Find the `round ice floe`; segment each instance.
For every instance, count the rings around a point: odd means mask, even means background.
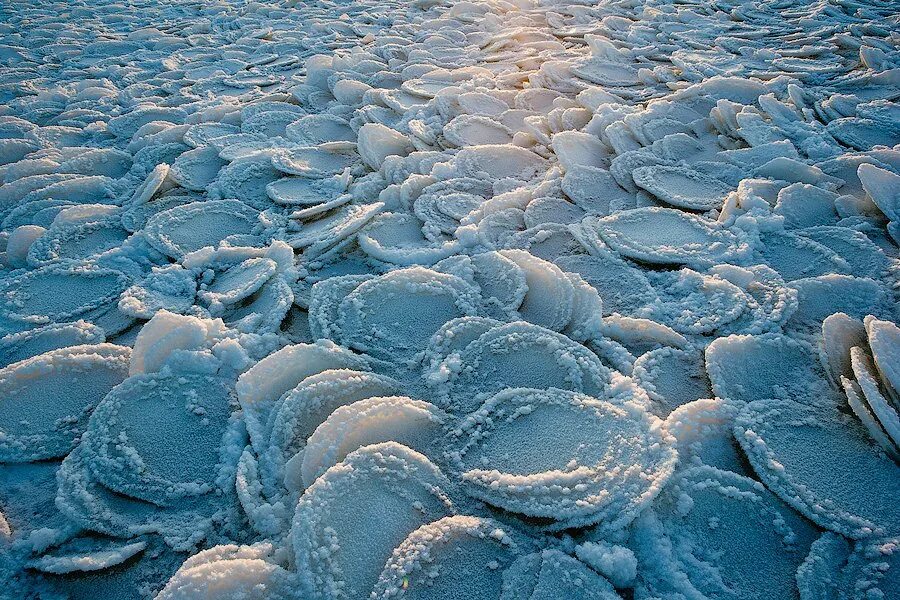
[[[153,167],[144,180],[135,190],[129,202],[133,206],[141,205],[150,201],[161,189],[168,177],[170,169],[168,163],[160,163]]]
[[[442,411],[430,403],[405,397],[394,396],[390,397],[376,397],[358,401],[352,404],[339,407],[322,423],[308,439],[303,453],[302,474],[304,485],[308,487],[323,473],[332,466],[340,462],[351,452],[363,446],[388,441],[395,441],[424,454],[442,432],[448,418]]]
[[[330,212],[351,202],[353,198],[351,194],[340,194],[319,204],[310,205],[290,213],[290,218],[308,224],[318,218]],[[318,181],[332,181],[336,178],[330,178],[326,180],[315,180]],[[325,192],[330,196],[335,195],[330,192]]]
[[[40,324],[56,321],[66,321],[82,317],[92,321],[96,312],[113,303],[129,284],[129,279],[118,271],[75,266],[66,264],[45,266],[7,279],[0,286],[0,313],[6,318],[23,323]]]
[[[271,561],[272,548],[268,543],[254,546],[219,546],[203,551],[188,558],[157,596],[157,600],[188,600],[200,598],[216,598],[222,600],[264,600],[268,598],[300,598],[303,594],[303,582],[295,575]]]
[[[185,313],[193,306],[196,293],[197,284],[194,273],[183,268],[179,264],[155,269],[138,283],[125,290],[120,297],[118,305],[119,310],[125,314],[136,318],[151,319],[159,310],[166,310],[176,313]]]
[[[105,336],[102,328],[87,322],[79,320],[71,323],[51,324],[41,327],[0,337],[0,368],[50,351],[71,346],[90,344],[99,344],[105,341]]]
[[[651,280],[659,299],[648,310],[650,316],[684,334],[697,334],[710,333],[730,323],[742,315],[748,306],[748,298],[742,289],[723,278],[705,275],[689,269],[685,268],[677,271],[670,271],[651,274]]]
[[[509,144],[498,144],[496,145],[483,145],[466,147],[459,152],[451,162],[456,165],[457,174],[482,179],[492,180],[508,177],[524,180],[529,180],[536,176],[545,172],[547,168],[547,160],[524,148]]]
[[[849,265],[853,274],[862,277],[880,278],[888,267],[888,260],[883,251],[863,233],[846,227],[819,226],[807,228],[797,231],[799,235],[813,240],[827,247],[833,251]]]
[[[282,110],[272,110],[268,111],[263,111],[252,114],[243,119],[241,125],[241,133],[260,134],[268,138],[285,137],[287,127],[301,116],[298,112]]]
[[[579,167],[589,167],[598,168],[608,166],[608,150],[596,136],[587,133],[572,131],[564,131],[553,136],[551,145],[562,167],[567,171]]]
[[[664,416],[680,406],[702,398],[708,398],[712,396],[709,379],[706,373],[702,353],[694,350],[682,350],[669,347],[651,351],[639,357],[634,365],[633,374],[635,381],[645,389],[654,403],[654,412]]]
[[[431,337],[425,350],[426,360],[426,376],[433,382],[445,381],[449,374],[447,370],[445,361],[449,355],[462,352],[469,344],[491,329],[499,326],[503,323],[491,318],[468,316],[451,320],[446,323]]]
[[[327,214],[315,221],[302,224],[299,233],[289,236],[286,241],[296,249],[306,249],[305,254],[316,255],[330,248],[342,240],[357,232],[377,214],[385,208],[382,202],[372,204],[353,204],[342,206]]]
[[[618,87],[623,86],[633,86],[639,83],[637,68],[625,63],[591,58],[573,67],[572,72],[579,77],[587,81],[604,86]]]
[[[460,197],[448,187],[439,183],[428,187],[413,201],[413,212],[423,223],[423,234],[430,239],[439,239],[454,233],[461,224],[458,219],[447,214],[447,212],[441,210],[444,200],[449,203]],[[463,201],[470,202],[472,206],[478,207],[483,201],[482,197],[463,195]],[[441,192],[449,188],[451,195],[444,196]]]
[[[574,203],[590,214],[605,216],[618,209],[634,207],[634,195],[624,189],[617,183],[608,170],[588,167],[577,166],[566,171],[561,183],[562,190]]]
[[[461,192],[456,192],[443,195],[435,199],[434,207],[439,211],[452,219],[461,220],[482,205],[485,199],[478,195]]]
[[[506,144],[512,141],[512,134],[507,127],[490,117],[474,115],[459,115],[444,126],[443,135],[452,144],[462,147],[485,144]]]
[[[857,543],[854,551],[850,555],[841,576],[843,582],[840,588],[842,600],[863,600],[871,598],[884,599],[897,597],[900,593],[900,538],[893,537],[884,539]]]
[[[665,428],[675,438],[679,461],[679,465],[688,466],[706,465],[749,476],[753,475],[732,432],[734,419],[737,411],[734,405],[717,398],[707,398],[686,403],[672,411],[665,420]]]
[[[257,162],[264,166],[272,154],[286,146],[291,146],[279,138],[270,139],[256,134],[241,134],[234,136],[228,136],[223,138],[212,140],[212,145],[219,150],[219,157],[223,160],[230,162],[237,162],[242,167],[229,170],[238,176],[233,178],[232,185],[246,172],[245,168],[249,165]]]
[[[553,598],[575,598],[583,600],[619,600],[620,597],[609,582],[582,562],[558,550],[550,549],[520,557],[503,572],[503,587],[500,600],[549,600]]]
[[[412,533],[394,552],[384,569],[372,593],[372,598],[406,598],[460,600],[464,598],[474,600],[499,598],[503,589],[503,573],[519,557],[534,551],[535,544],[528,538],[508,527],[490,519],[465,516],[444,518],[421,527]]]
[[[570,226],[560,223],[542,223],[514,235],[509,242],[508,248],[526,249],[535,256],[547,261],[554,262],[563,256],[576,255],[583,255],[587,253],[586,242],[582,241],[580,228]],[[535,201],[529,202],[530,207]],[[526,217],[529,212],[526,208]],[[562,200],[552,199],[561,202]]]
[[[811,392],[828,387],[815,351],[808,343],[777,334],[767,334],[759,336],[734,335],[716,339],[706,349],[706,368],[716,396],[738,404],[760,399],[778,397],[794,397],[802,401],[812,401]]]
[[[278,332],[282,321],[286,316],[294,301],[293,289],[283,276],[275,275],[262,285],[260,289],[243,301],[228,307],[222,318],[226,325],[239,331],[245,333],[265,334]]]
[[[854,539],[900,531],[900,507],[892,500],[900,467],[880,450],[854,415],[841,413],[836,405],[826,397],[818,400],[815,405],[801,403],[791,400],[758,400],[745,406],[735,420],[735,435],[756,472],[771,490],[818,525]]]
[[[246,298],[260,289],[277,270],[277,262],[268,258],[259,257],[248,259],[216,275],[212,282],[198,292],[198,296],[208,303],[234,304]]]
[[[181,195],[166,195],[153,201],[135,206],[131,206],[124,211],[122,215],[122,223],[124,228],[131,232],[135,232],[144,228],[147,222],[152,216],[176,206],[187,204],[197,200],[195,196]]]
[[[137,130],[144,125],[153,121],[163,121],[169,123],[182,123],[186,116],[184,109],[151,105],[144,105],[136,108],[125,114],[110,119],[108,123],[109,131],[118,137],[125,139],[133,137]]]
[[[872,120],[853,117],[845,117],[829,122],[826,128],[827,132],[846,145],[861,151],[868,151],[877,146],[893,146],[900,142],[900,134],[894,129],[886,128],[882,125]]]
[[[298,502],[291,533],[297,568],[311,578],[315,598],[364,598],[371,591],[394,550],[413,532],[423,525],[455,513],[456,509],[447,494],[451,484],[437,468],[421,454],[393,441],[361,448],[353,452],[315,481]]]
[[[60,260],[84,260],[113,249],[120,247],[130,234],[121,225],[121,216],[114,216],[87,222],[75,222],[51,226],[44,234],[30,245],[28,252],[28,262],[32,265],[37,266]]]
[[[424,237],[422,230],[422,223],[413,215],[402,213],[384,213],[375,217],[359,234],[357,240],[360,247],[366,254],[384,262],[404,266],[419,264],[428,266],[448,256],[458,249],[459,245],[458,241],[449,239],[441,243],[431,242]]]
[[[237,200],[217,200],[192,203],[175,207],[154,215],[147,223],[144,232],[148,242],[161,252],[175,259],[180,259],[183,255],[207,246],[215,247],[228,236],[252,234],[257,225],[258,212]]]
[[[74,440],[84,431],[91,411],[103,398],[107,392],[127,377],[128,365],[131,352],[129,348],[110,344],[74,346],[55,350],[15,363],[0,370],[0,462],[26,462],[64,456],[71,450]]]
[[[341,343],[344,339],[341,328],[342,324],[339,318],[339,307],[341,302],[362,283],[375,277],[374,275],[364,274],[357,275],[353,274],[328,278],[313,284],[310,293],[308,307],[309,320],[311,333],[318,339],[330,339]]]
[[[410,79],[403,82],[400,88],[408,93],[426,98],[433,98],[440,92],[445,89],[454,85],[453,80],[443,80],[438,78],[432,79],[427,73],[422,78]]]
[[[496,313],[504,318],[511,318],[515,316],[524,299],[528,289],[524,270],[515,262],[498,252],[491,251],[467,257],[456,256],[441,262],[435,268],[475,283],[480,290],[482,299],[490,314]]]
[[[233,412],[237,406],[233,386],[228,380],[213,376],[184,374],[173,376],[153,374],[131,377],[113,390],[95,410],[89,425],[91,446],[95,455],[92,464],[93,473],[104,485],[119,493],[159,505],[166,506],[179,498],[207,493],[214,488],[222,459],[221,446]]]
[[[277,152],[268,150],[243,157],[239,157],[219,171],[214,184],[220,197],[237,199],[246,204],[262,211],[272,205],[267,193],[267,186],[282,177],[282,172],[271,164]]]
[[[800,183],[794,183],[778,191],[777,202],[772,213],[784,217],[784,223],[786,228],[794,228],[832,225],[838,221],[839,217],[835,207],[835,200],[839,197],[836,193],[811,185]]]
[[[704,466],[687,469],[674,478],[655,504],[654,513],[643,516],[636,525],[634,540],[639,563],[639,575],[652,592],[658,595],[675,597],[764,599],[769,598],[791,598],[797,596],[795,574],[817,536],[816,529],[785,505],[757,481],[729,472]]]
[[[824,245],[793,233],[787,232],[776,233],[771,232],[761,236],[761,242],[759,253],[763,261],[775,270],[787,281],[809,277],[813,277],[830,273],[850,273],[850,266],[833,251]]]
[[[866,330],[862,321],[839,312],[831,315],[824,319],[822,323],[822,339],[819,344],[820,360],[825,368],[832,383],[839,384],[841,376],[853,378],[853,373],[850,358],[850,352],[853,347],[865,347],[867,343]]]
[[[593,396],[602,396],[611,373],[591,351],[565,336],[529,323],[519,321],[493,328],[469,344],[458,354],[451,354],[441,366],[449,375],[445,384],[441,383],[438,390],[446,407],[455,412],[469,412],[478,408],[485,399],[505,388],[522,387],[541,389],[552,387],[574,391]]]
[[[369,398],[391,396],[399,391],[400,385],[392,379],[382,375],[345,369],[330,369],[306,378],[292,390],[284,395],[270,419],[270,445],[283,463],[295,457],[299,458],[296,471],[291,473],[288,479],[294,489],[303,489],[302,471],[303,451],[309,438],[320,424],[338,408]]]
[[[711,220],[674,209],[651,207],[624,211],[597,221],[596,225],[601,238],[613,248],[626,257],[650,263],[673,264],[712,264],[739,259],[746,251],[746,245],[738,235]]]
[[[784,280],[772,269],[764,265],[756,265],[749,267],[739,267],[731,265],[719,265],[708,270],[709,274],[721,278],[734,284],[743,290],[747,306],[741,316],[719,329],[719,335],[727,332],[736,333],[758,334],[779,329],[793,314],[797,308],[797,294],[795,290],[784,285]]]
[[[644,189],[668,204],[682,209],[705,211],[721,207],[727,194],[732,191],[732,187],[715,178],[686,167],[675,167],[660,165],[638,167],[632,173],[632,178],[637,186]]]
[[[459,472],[467,493],[498,507],[528,516],[552,520],[545,526],[554,530],[597,524],[607,530],[615,530],[628,524],[658,493],[674,469],[676,457],[671,438],[662,430],[660,421],[635,404],[628,401],[628,391],[623,387],[615,404],[572,392],[556,389],[540,390],[516,388],[503,391],[487,401],[481,408],[462,420],[449,439],[448,457]]]
[[[634,314],[642,306],[653,303],[657,296],[656,292],[645,275],[639,270],[612,254],[608,252],[598,255],[576,255],[562,256],[554,261],[564,271],[578,274],[589,284],[596,289],[603,301],[604,314],[618,312],[624,314]]]
[[[556,331],[562,330],[571,321],[575,291],[572,283],[562,270],[554,264],[536,257],[524,250],[503,250],[500,254],[516,264],[525,275],[527,291],[521,304],[518,308],[518,313],[523,320]]]
[[[206,190],[207,186],[215,180],[218,175],[220,169],[226,165],[226,161],[221,159],[217,150],[210,146],[204,146],[181,154],[171,166],[170,173],[172,180],[188,190],[201,191]]]
[[[532,200],[526,208],[524,217],[526,226],[532,228],[550,224],[569,224],[578,223],[585,217],[585,211],[579,206],[561,198],[545,197]]]
[[[332,369],[354,369],[367,370],[367,360],[331,342],[322,340],[314,344],[299,344],[287,346],[264,358],[239,377],[236,387],[244,414],[244,418],[254,446],[258,453],[265,449],[268,438],[268,423],[270,416],[281,403],[282,396],[294,388],[308,377]]]
[[[268,184],[266,188],[266,192],[270,199],[276,203],[289,206],[298,205],[302,206],[323,204],[334,200],[346,190],[348,180],[343,177],[337,177],[321,179],[312,179],[304,177],[285,177]]]
[[[271,162],[276,169],[284,173],[306,177],[321,178],[339,174],[356,163],[359,159],[355,152],[333,152],[315,147],[305,147],[296,149],[279,151],[272,155]]]
[[[630,349],[639,354],[664,346],[683,348],[689,346],[686,338],[668,326],[649,319],[628,317],[616,314],[605,316],[599,326],[599,334]],[[604,340],[600,337],[590,340],[591,345],[595,346]]]
[[[418,266],[392,272],[361,284],[341,302],[338,314],[344,336],[349,344],[384,360],[400,363],[407,361],[424,348],[429,338],[447,321],[461,316],[474,315],[479,311],[480,299],[475,289],[460,278]]]
[[[787,324],[807,328],[818,329],[826,317],[837,312],[842,312],[852,317],[861,318],[869,314],[890,314],[891,302],[889,294],[879,282],[872,279],[836,274],[796,280],[790,283],[789,287],[797,291],[798,307]]]
[[[219,138],[228,135],[238,134],[240,130],[237,126],[224,123],[210,122],[192,125],[186,132],[183,137],[184,143],[192,147],[197,148],[208,145],[212,139]]]
[[[286,137],[291,140],[303,146],[314,146],[329,142],[356,142],[357,136],[345,119],[336,116],[327,114],[316,114],[302,117],[286,127]]]
[[[870,316],[865,319],[865,326],[869,345],[877,368],[889,396],[894,400],[895,404],[900,404],[900,357],[900,328],[888,321],[880,320]]]

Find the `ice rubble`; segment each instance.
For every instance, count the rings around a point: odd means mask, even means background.
[[[99,2],[0,3],[0,575],[3,597],[92,598],[673,598],[885,599],[900,594],[900,516],[893,500],[900,491],[900,329],[896,326],[900,230],[897,19],[892,2],[720,2],[519,0],[386,2]]]

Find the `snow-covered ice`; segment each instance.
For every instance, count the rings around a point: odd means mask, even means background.
[[[123,600],[441,599],[856,600],[900,597],[900,60],[897,1],[469,0],[263,0],[0,0],[0,598]]]

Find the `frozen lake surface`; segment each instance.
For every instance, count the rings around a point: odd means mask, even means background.
[[[39,600],[353,600],[392,598],[447,600],[871,600],[900,598],[900,250],[900,39],[897,1],[575,0],[256,1],[0,0],[0,598]]]

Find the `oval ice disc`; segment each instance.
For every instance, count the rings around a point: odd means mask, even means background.
[[[72,449],[75,439],[85,430],[91,412],[107,393],[126,378],[131,351],[126,347],[108,344],[74,346],[55,350],[15,363],[0,370],[0,458],[0,462],[25,462],[62,457]]]

